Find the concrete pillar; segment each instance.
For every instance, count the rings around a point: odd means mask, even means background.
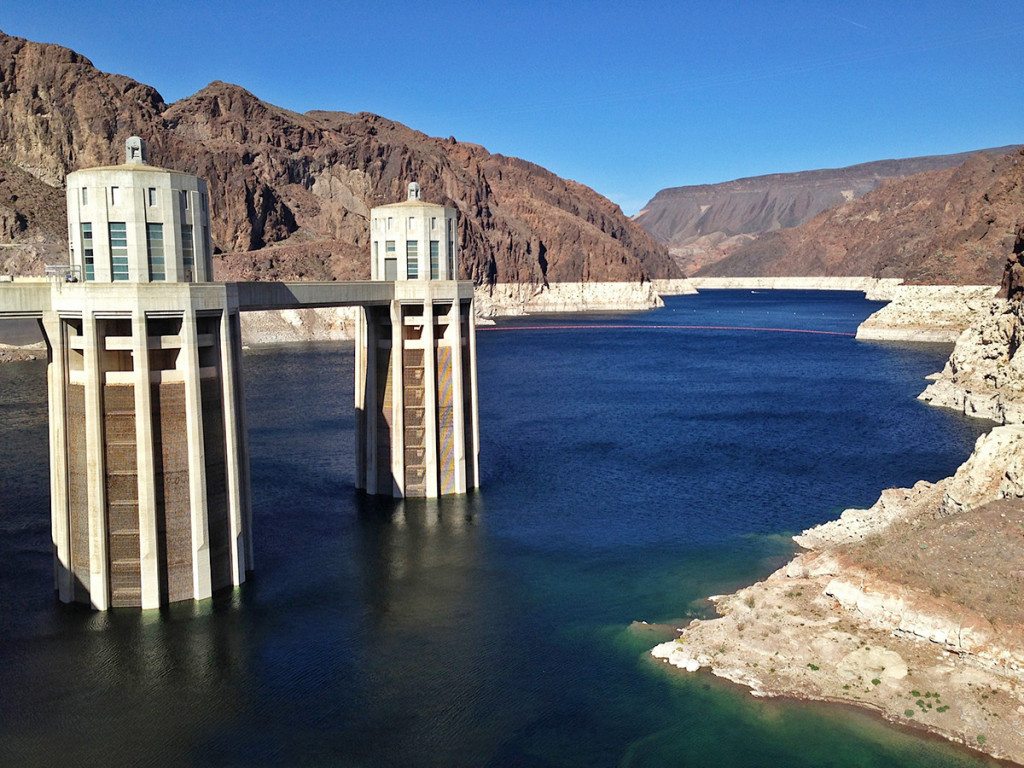
[[[403,352],[404,348],[404,328],[400,302],[394,299],[390,306],[392,329],[391,361],[392,367],[392,425],[391,456],[393,483],[392,495],[396,498],[405,497],[404,449],[405,441],[404,386]]]
[[[243,534],[246,550],[246,571],[254,570],[254,555],[252,533],[253,528],[250,465],[247,418],[245,406],[245,398],[244,377],[242,373],[242,349],[240,319],[237,313],[228,315],[231,332],[230,339],[233,369],[235,373],[233,406],[237,416],[238,439],[237,444],[237,460],[240,472],[242,511],[244,525]]]
[[[155,487],[154,445],[148,333],[145,313],[137,309],[132,316],[132,346],[134,381],[137,464],[141,602],[143,609],[160,608],[160,578],[159,549]]]
[[[235,353],[229,315],[226,308],[221,315],[219,327],[220,359],[225,447],[224,457],[226,477],[232,575],[232,583],[236,586],[245,582],[246,562],[246,537],[244,533],[245,524],[243,511],[244,499],[242,488],[243,479],[239,459],[239,431],[235,369],[233,357]]]
[[[424,411],[425,483],[425,493],[427,498],[436,498],[439,494],[437,417],[436,356],[435,333],[432,302],[428,297],[422,305],[423,315],[423,331],[421,336],[423,343]]]
[[[471,370],[471,392],[467,394],[471,397],[471,409],[473,424],[473,449],[471,455],[466,458],[470,465],[468,476],[472,488],[480,487],[479,461],[480,441],[477,359],[475,309],[475,301],[471,299],[468,306],[469,344],[469,351]]]
[[[372,352],[368,344],[368,321],[365,308],[359,308],[357,312],[354,333],[354,405],[356,413],[355,456],[356,460],[355,487],[360,490],[366,490],[369,484],[368,471],[369,466],[368,443],[370,420],[368,407],[371,399],[367,397],[367,390],[369,374],[368,362]]]
[[[204,455],[202,402],[195,309],[190,308],[185,311],[181,332],[181,350],[180,357],[184,378],[190,491],[192,534],[192,555],[194,599],[199,600],[210,597],[212,593],[207,506],[206,479]]]
[[[358,315],[360,334],[358,338],[356,352],[357,362],[361,363],[360,369],[357,373],[356,386],[357,408],[363,408],[362,431],[361,440],[357,448],[362,458],[363,475],[357,483],[357,487],[371,494],[376,494],[385,490],[378,487],[378,444],[377,425],[382,405],[378,398],[377,368],[381,333],[375,315],[369,310],[363,308]]]
[[[50,356],[47,367],[49,427],[51,509],[51,527],[53,546],[55,588],[61,602],[72,602],[74,598],[74,585],[71,567],[68,488],[67,451],[67,413],[66,408],[67,374],[67,342],[61,320],[56,312],[46,312],[41,324],[49,344]]]
[[[101,369],[101,357],[104,340],[99,333],[96,319],[91,312],[83,312],[84,401],[87,457],[90,582],[88,586],[91,605],[98,610],[107,610],[109,606],[109,567],[107,546],[105,458],[103,400],[103,373]]]
[[[454,473],[455,493],[465,493],[467,489],[467,476],[465,436],[466,432],[464,403],[465,399],[462,345],[461,302],[455,297],[448,314],[448,338],[451,344],[451,384],[453,421]]]

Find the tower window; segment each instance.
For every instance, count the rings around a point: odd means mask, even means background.
[[[148,188],[148,206],[157,206],[157,192],[155,188]]]
[[[189,196],[187,191],[183,190],[179,192],[181,208],[184,210],[188,210],[189,206],[188,199]]]
[[[163,236],[163,225],[159,223],[147,223],[147,246],[150,281],[162,281],[166,280],[165,262]]]
[[[185,282],[192,282],[194,278],[194,257],[195,253],[193,235],[193,226],[189,224],[181,224],[181,246],[182,254],[183,278]]]
[[[84,221],[81,225],[81,232],[84,278],[87,282],[95,280],[94,261],[94,250],[92,224]]]
[[[437,217],[431,217],[430,222],[430,227],[432,231],[436,231],[437,227]]]
[[[408,218],[408,228],[411,229],[415,226],[415,217],[411,216],[409,217]]]
[[[439,241],[431,240],[429,245],[430,251],[430,277],[435,280],[439,278]]]
[[[112,281],[127,281],[129,277],[128,255],[126,226],[126,222],[109,222],[108,229],[111,264]]]
[[[396,243],[392,240],[385,241],[385,280],[392,281],[397,280],[397,266]]]
[[[84,187],[81,190],[81,205],[88,205],[88,189]]]
[[[387,231],[391,231],[391,230],[393,226],[393,217],[387,217],[387,221],[386,226]]]
[[[120,201],[120,192],[119,187],[113,186],[110,189],[111,201],[111,205],[115,206],[119,205]]]
[[[406,253],[407,279],[418,279],[418,243],[414,240],[409,240],[406,245],[407,255]]]

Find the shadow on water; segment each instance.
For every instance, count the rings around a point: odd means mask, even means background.
[[[352,353],[329,346],[252,352],[245,359],[255,522],[256,572],[242,589],[158,612],[115,611],[100,615],[55,603],[51,589],[44,368],[38,363],[0,366],[0,488],[0,765],[479,766],[983,766],[969,754],[888,727],[863,713],[784,702],[765,702],[703,676],[681,676],[650,660],[646,652],[663,630],[630,625],[635,620],[674,622],[708,614],[707,598],[769,574],[793,549],[783,533],[828,519],[842,506],[871,503],[882,487],[947,475],[966,455],[983,426],[915,402],[924,376],[940,368],[947,350],[870,346],[842,337],[684,332],[656,335],[555,332],[480,334],[483,492],[439,502],[377,500],[353,491]],[[850,331],[873,307],[854,295],[686,296],[630,323],[744,325],[759,323]]]

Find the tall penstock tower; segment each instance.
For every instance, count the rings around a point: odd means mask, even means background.
[[[373,281],[394,281],[394,296],[388,306],[365,306],[360,314],[356,337],[357,486],[368,493],[398,497],[433,497],[463,493],[479,486],[479,430],[475,326],[472,296],[463,297],[457,286],[457,209],[423,201],[419,184],[411,182],[406,201],[375,207],[370,211],[371,275]]]
[[[207,186],[196,176],[149,165],[141,138],[127,139],[125,164],[79,170],[67,176],[70,267],[57,277],[41,321],[49,348],[48,382],[50,415],[51,495],[56,587],[61,601],[86,603],[97,609],[125,606],[152,608],[174,601],[209,597],[214,590],[242,583],[251,565],[249,477],[240,370],[241,345],[237,301],[224,284],[213,284]]]

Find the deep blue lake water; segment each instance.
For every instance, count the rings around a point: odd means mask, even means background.
[[[963,461],[986,425],[917,402],[926,375],[941,368],[949,347],[863,343],[848,336],[682,328],[699,325],[825,330],[847,335],[878,306],[850,293],[722,291],[669,299],[664,309],[640,314],[507,320],[479,334],[483,489],[470,497],[434,503],[391,503],[360,497],[353,489],[352,346],[254,350],[245,359],[253,477],[256,572],[242,590],[160,612],[115,611],[101,615],[59,604],[51,591],[44,366],[34,362],[0,367],[0,766],[775,766],[977,766],[989,764],[947,744],[893,728],[859,710],[760,700],[706,675],[686,675],[649,660],[646,651],[663,637],[629,627],[633,620],[670,623],[708,614],[705,598],[766,576],[792,554],[789,535],[852,506],[870,506],[885,487],[944,477]]]

